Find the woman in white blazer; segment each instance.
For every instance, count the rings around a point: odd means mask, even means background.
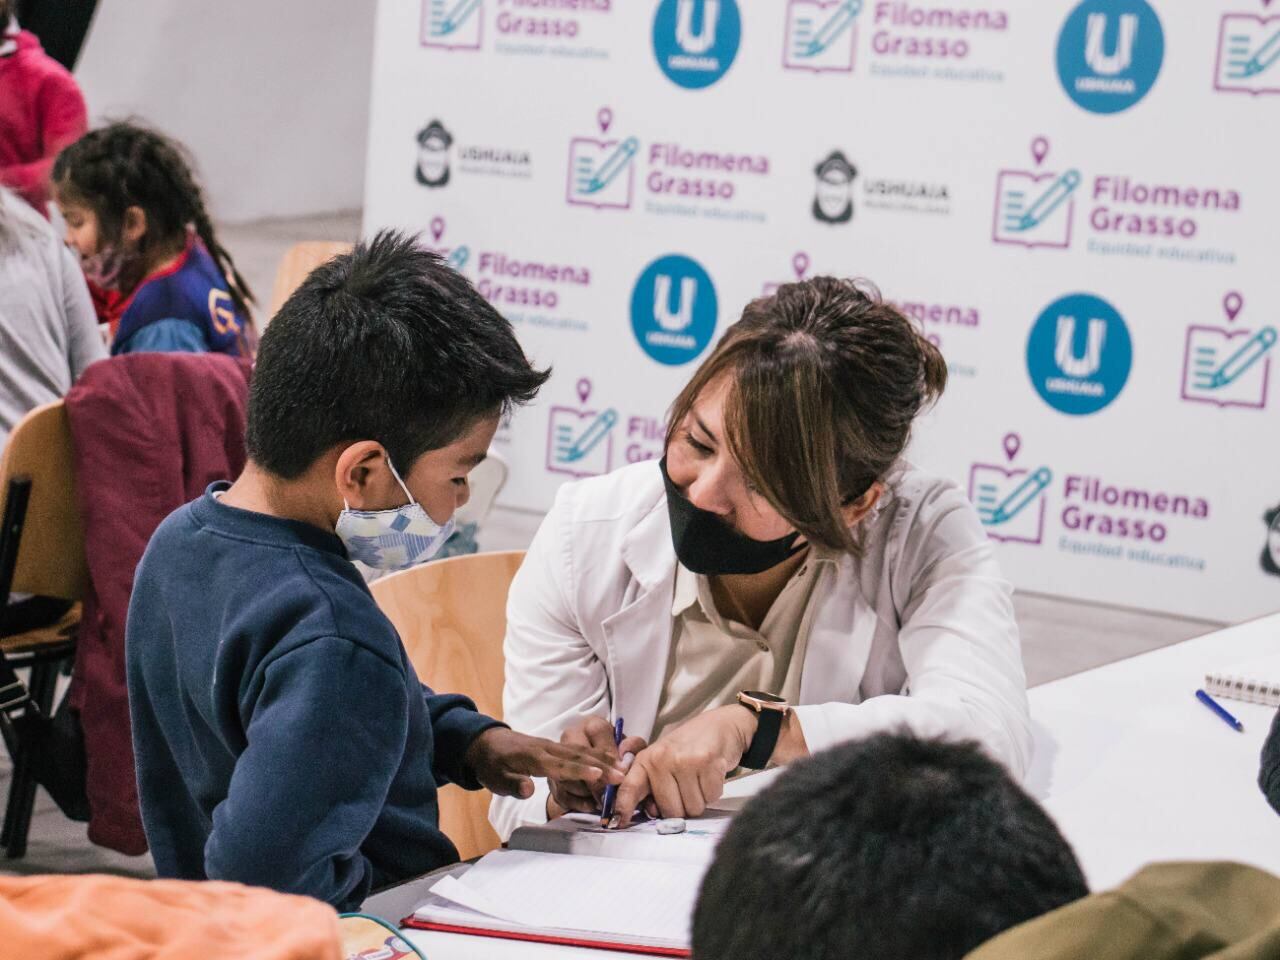
[[[635,754],[615,808],[624,823],[642,803],[653,816],[697,815],[720,794],[726,773],[739,766],[777,765],[850,739],[889,729],[975,740],[1018,776],[1028,768],[1031,738],[1023,667],[1010,593],[973,506],[954,484],[916,469],[901,459],[914,418],[946,385],[942,356],[895,308],[852,282],[816,277],[749,304],[673,404],[664,461],[643,463],[562,487],[513,583],[508,604],[504,716],[516,728],[578,744],[613,745],[613,720],[624,717],[627,736],[618,754]],[[490,817],[501,835],[570,810],[599,811],[600,786],[589,782],[539,782],[531,798],[496,798]]]

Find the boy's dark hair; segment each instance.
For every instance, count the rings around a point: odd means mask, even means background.
[[[190,225],[224,274],[234,306],[247,318],[254,297],[228,251],[220,245],[195,174],[193,161],[182,145],[136,122],[114,122],[91,131],[59,153],[53,165],[51,179],[57,194],[90,207],[95,213],[105,241],[114,242],[119,236],[127,208],[137,206],[146,212],[148,228],[142,242],[143,250],[183,244]]]
[[[797,763],[743,809],[717,848],[715,859],[703,882],[693,921],[692,951],[695,960],[739,960],[744,957],[777,957],[789,960],[956,960],[1002,931],[1085,896],[1089,892],[1073,852],[1045,811],[974,744],[919,739],[905,734],[882,734],[835,748]]]
[[[389,230],[316,268],[282,306],[261,339],[249,400],[247,442],[251,460],[273,474],[288,479],[298,477],[332,446],[366,440],[380,441],[403,477],[422,453],[452,443],[481,418],[532,400],[551,372],[532,368],[509,324],[467,280],[410,236]]]

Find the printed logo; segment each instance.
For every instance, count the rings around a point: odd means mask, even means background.
[[[458,50],[477,50],[481,47],[483,28],[483,0],[423,0],[420,42],[422,46]]]
[[[578,137],[570,141],[566,197],[567,203],[598,208],[630,209],[632,201],[636,157],[640,143],[635,137],[604,139],[612,123],[614,113],[606,106],[598,112],[597,118],[602,138]]]
[[[741,23],[737,0],[661,0],[654,18],[652,36],[656,59],[661,70],[676,85],[688,89],[702,89],[715,83],[730,69],[739,50]]]
[[[454,138],[439,120],[433,120],[417,133],[418,154],[415,178],[419,184],[429,188],[443,187],[448,184],[450,177],[450,149]]]
[[[792,267],[795,274],[795,282],[802,282],[811,263],[809,256],[803,252],[797,252],[792,259]],[[763,286],[763,296],[772,296],[783,283],[774,282],[766,282]]]
[[[1040,544],[1043,538],[1046,509],[1045,493],[1053,478],[1049,467],[1027,468],[1014,468],[996,464],[974,463],[970,472],[968,493],[990,538],[997,541]],[[1021,448],[1021,436],[1011,432],[1005,436],[1003,444],[1007,459],[1012,463]]]
[[[1264,513],[1263,520],[1267,527],[1267,538],[1260,555],[1260,564],[1264,572],[1276,576],[1280,576],[1280,504]]]
[[[675,366],[689,362],[701,354],[710,342],[715,330],[718,313],[717,295],[710,277],[700,264],[685,255],[670,254],[653,261],[641,274],[632,293],[630,307],[633,332],[642,349],[658,363]]]
[[[1051,303],[1037,318],[1028,340],[1027,363],[1033,385],[1043,400],[1056,410],[1071,415],[1093,414],[1108,406],[1121,392],[1128,378],[1132,363],[1132,344],[1126,324],[1115,308],[1099,297],[1089,294],[1071,294]]]
[[[440,245],[446,230],[446,220],[441,216],[437,216],[431,219],[429,227],[432,236],[433,244],[429,249],[434,253],[444,258],[452,269],[460,273],[464,273],[470,258],[470,248],[464,244],[452,247]]]
[[[1163,31],[1158,17],[1146,0],[1083,0],[1067,18],[1059,36],[1057,50],[1057,67],[1061,83],[1068,96],[1080,107],[1093,113],[1108,114],[1126,110],[1142,99],[1153,86],[1161,68],[1164,50]]]
[[[1222,407],[1232,406],[1261,409],[1266,405],[1269,380],[1271,353],[1277,342],[1277,330],[1269,326],[1254,330],[1235,327],[1195,325],[1188,327],[1182,379],[1182,400],[1215,404]],[[1233,323],[1243,306],[1243,295],[1233,291],[1226,294],[1222,303],[1229,323]]]
[[[549,472],[566,474],[576,477],[598,476],[609,472],[612,466],[613,450],[613,430],[620,419],[615,409],[599,411],[587,408],[593,385],[589,379],[583,378],[577,382],[578,406],[551,406],[549,414],[546,468]]]
[[[1215,73],[1214,89],[1227,92],[1243,92],[1253,94],[1280,93],[1280,16],[1262,17],[1245,14],[1226,14],[1221,21]]]
[[[1074,195],[1081,182],[1080,172],[1072,169],[1059,173],[1048,170],[1000,170],[997,177],[993,235],[993,242],[1030,247],[1052,247],[1065,248],[1070,245],[1074,207]],[[1031,152],[1036,168],[1040,167],[1049,151],[1049,143],[1046,137],[1037,137],[1032,142]]]
[[[814,170],[816,181],[812,212],[813,217],[820,222],[831,224],[848,223],[854,216],[853,181],[858,171],[840,150],[833,150],[828,156],[818,163]]]
[[[854,68],[857,33],[856,21],[862,8],[862,0],[790,0],[787,4],[783,64],[786,69],[820,72],[851,72]]]

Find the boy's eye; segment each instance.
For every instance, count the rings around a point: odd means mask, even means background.
[[[453,478],[452,483],[456,486],[465,486],[468,481],[466,477],[460,477],[458,478]]]

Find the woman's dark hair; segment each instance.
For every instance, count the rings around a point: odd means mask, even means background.
[[[371,439],[380,442],[403,477],[422,453],[456,442],[477,421],[531,400],[551,374],[532,367],[507,320],[462,276],[409,235],[387,230],[315,269],[281,307],[261,339],[249,397],[247,439],[249,458],[272,474],[287,479],[297,478],[333,446]]]
[[[60,198],[81,203],[94,211],[104,238],[110,242],[119,237],[127,208],[137,205],[147,214],[147,231],[142,241],[143,251],[183,245],[188,229],[192,227],[225,276],[233,302],[247,318],[254,297],[228,251],[218,241],[188,151],[177,142],[133,122],[114,122],[86,134],[59,154],[52,169],[52,184]]]
[[[938,398],[946,386],[947,370],[941,354],[896,307],[883,301],[873,286],[827,277],[783,285],[772,295],[750,302],[739,321],[730,327],[672,404],[666,441],[670,445],[702,391],[722,377],[729,377],[724,416],[726,443],[749,481],[773,507],[809,540],[840,551],[857,552],[857,539],[843,517],[843,509],[884,476],[905,449],[913,421],[924,406]]]

